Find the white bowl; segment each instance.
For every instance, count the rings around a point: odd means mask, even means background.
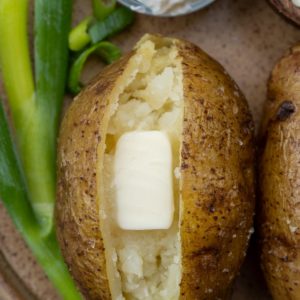
[[[149,7],[140,1],[138,0],[118,0],[118,2],[126,6],[132,10],[137,12],[140,13],[153,16],[168,17],[172,17],[176,16],[185,15],[194,12],[203,8],[214,2],[216,0],[202,0],[194,1],[193,0],[191,4],[188,4],[181,8],[173,11],[172,10],[165,12],[160,12],[154,11]]]

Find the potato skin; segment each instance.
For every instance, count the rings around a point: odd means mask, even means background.
[[[76,97],[65,115],[61,126],[58,144],[58,174],[56,212],[56,230],[61,249],[66,262],[82,293],[89,299],[110,299],[110,293],[106,271],[103,240],[100,228],[99,210],[100,200],[97,195],[96,189],[97,179],[97,163],[99,159],[98,146],[104,150],[105,138],[106,134],[101,126],[102,121],[110,95],[116,80],[122,73],[130,56],[130,54],[116,63],[108,67],[94,79],[86,89]]]
[[[299,25],[300,25],[300,8],[295,6],[292,2],[291,0],[270,0],[271,3],[276,7],[278,11],[285,15],[285,16]]]
[[[187,42],[178,42],[179,52],[183,59],[183,68],[185,107],[183,129],[182,159],[181,168],[183,209],[181,225],[182,255],[183,275],[181,285],[181,299],[228,299],[231,293],[231,287],[246,253],[247,244],[251,231],[254,203],[253,124],[246,101],[236,85],[226,73],[222,67],[197,47]]]
[[[182,246],[182,262],[183,268],[180,299],[215,299],[229,299],[233,281],[245,256],[254,209],[253,124],[246,101],[235,84],[220,65],[195,46],[187,42],[174,39],[182,60],[184,77],[183,81],[185,102],[184,107],[183,138],[181,156],[182,200],[181,223],[180,229]],[[116,79],[123,71],[129,58],[128,56],[119,62],[109,67],[80,94],[71,106],[62,123],[58,151],[58,192],[56,212],[58,238],[65,258],[84,295],[89,299],[110,299],[110,295],[105,267],[104,250],[98,213],[101,201],[96,194],[96,166],[102,154],[95,151],[101,142],[100,149],[104,148],[105,133],[101,125],[108,99]]]
[[[300,197],[300,178],[299,174],[300,166],[300,116],[299,112],[300,102],[300,46],[294,48],[278,62],[273,71],[269,82],[267,99],[260,134],[260,142],[261,152],[259,173],[260,177],[260,214],[259,219],[262,251],[261,256],[262,267],[269,287],[274,299],[300,299]]]

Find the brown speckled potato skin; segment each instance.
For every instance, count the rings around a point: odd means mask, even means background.
[[[121,60],[105,69],[82,93],[77,96],[66,113],[61,126],[58,147],[58,177],[56,211],[57,234],[63,255],[71,272],[82,292],[89,299],[110,299],[110,294],[106,272],[103,241],[99,224],[99,199],[96,193],[97,174],[96,173],[97,163],[100,159],[97,152],[98,144],[104,150],[105,137],[106,133],[102,130],[101,123],[111,91],[114,87],[115,81],[122,73],[129,58],[127,56]]]
[[[221,66],[194,45],[184,41],[174,40],[178,47],[179,53],[183,60],[185,106],[184,110],[183,139],[181,158],[182,182],[182,216],[180,229],[182,242],[182,259],[183,269],[180,299],[192,300],[217,299],[229,299],[233,281],[245,256],[254,209],[253,124],[246,101],[234,83]],[[96,152],[99,142],[104,147],[105,133],[101,127],[101,122],[110,93],[116,79],[122,72],[129,57],[109,67],[88,86],[74,101],[65,117],[61,127],[58,154],[58,195],[56,211],[58,238],[65,258],[73,275],[87,299],[110,299],[98,212],[101,201],[96,194],[96,166],[101,154]]]
[[[299,112],[300,104],[300,48],[294,47],[289,54],[280,60],[273,70],[269,83],[268,95],[262,124],[260,141],[261,145],[260,173],[260,218],[262,251],[261,260],[266,279],[274,299],[289,299],[296,300],[300,299],[300,147],[300,116]]]
[[[290,19],[299,25],[300,25],[300,8],[294,5],[291,0],[270,0],[271,3],[283,14],[288,18]]]
[[[231,293],[231,287],[245,255],[251,226],[254,206],[253,157],[254,152],[253,143],[253,124],[246,101],[233,81],[224,72],[223,68],[198,48],[190,43],[179,43],[179,52],[183,60],[185,107],[183,129],[182,162],[182,188],[183,210],[181,226],[183,276],[181,286],[181,299],[215,299],[228,299]]]

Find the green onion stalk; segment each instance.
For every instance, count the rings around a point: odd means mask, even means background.
[[[91,17],[87,17],[83,20],[74,28],[72,30],[69,35],[69,46],[70,50],[75,51],[79,51],[84,48],[84,47],[90,43],[91,39],[87,31],[88,31],[88,27],[89,27],[93,20],[94,19],[90,16]]]
[[[34,45],[35,69],[35,83],[33,77],[28,49],[27,26],[28,0],[0,0],[0,36],[1,40],[0,53],[0,60],[3,77],[13,121],[18,147],[26,178],[26,183],[28,187],[29,198],[38,220],[46,235],[53,228],[53,211],[55,196],[55,165],[57,126],[64,93],[68,58],[67,39],[70,25],[72,4],[71,0],[57,0],[53,1],[35,0],[35,41]]]
[[[18,157],[16,149],[13,142],[3,107],[2,101],[0,104],[0,191],[1,199],[15,224],[34,254],[40,264],[61,295],[66,300],[76,300],[81,298],[76,289],[61,256],[55,235],[53,231],[45,237],[40,229],[40,225],[37,220],[28,199],[27,194],[26,186],[21,164]]]
[[[70,276],[61,256],[55,235],[53,224],[53,211],[55,199],[55,183],[56,139],[59,119],[65,87],[68,62],[68,36],[71,20],[72,0],[35,0],[34,30],[35,34],[34,47],[35,69],[35,81],[32,72],[29,50],[27,30],[28,14],[28,0],[0,0],[0,66],[12,119],[14,140],[12,139],[4,114],[2,101],[0,112],[0,197],[16,225],[46,273],[64,299],[76,300],[81,298]],[[17,147],[13,144],[15,139]]]
[[[107,38],[109,38],[115,35],[123,30],[133,22],[134,18],[134,13],[129,9],[125,7],[122,6],[118,7],[110,14],[103,20],[98,20],[89,26],[88,32],[91,38],[93,44],[97,43]]]
[[[103,59],[105,63],[109,64],[115,61],[120,58],[121,52],[119,48],[113,44],[107,41],[103,41],[91,46],[82,52],[80,54],[76,59],[72,65],[70,69],[69,77],[68,82],[68,87],[70,91],[74,94],[76,94],[80,92],[82,85],[80,82],[80,76],[85,63],[88,58],[91,54],[96,53]]]
[[[105,19],[106,17],[112,13],[115,8],[116,4],[116,0],[92,0],[93,10],[94,15],[97,19],[101,21]]]
[[[130,9],[123,7],[116,7],[116,0],[92,0],[93,10],[93,16],[87,17],[77,24],[72,30],[69,35],[69,46],[70,50],[75,52],[80,51],[90,44],[93,37],[93,44],[102,41],[107,37],[110,37],[119,32],[123,30],[129,25],[133,22],[134,17],[134,13]],[[90,31],[90,27],[93,27],[92,31]]]
[[[69,48],[76,53],[69,72],[68,85],[69,91],[74,94],[76,94],[80,92],[82,85],[80,82],[81,73],[85,63],[91,54],[96,54],[108,65],[121,57],[121,51],[117,46],[110,42],[104,40],[113,36],[123,30],[134,21],[134,13],[129,9],[125,7],[115,7],[115,1],[109,1],[93,0],[94,13],[99,19],[93,19],[92,17],[88,17],[83,20],[75,27],[71,30],[69,37]],[[109,6],[112,9],[108,9]]]

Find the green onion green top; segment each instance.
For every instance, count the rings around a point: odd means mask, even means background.
[[[53,229],[47,237],[43,235],[38,222],[28,200],[25,182],[20,162],[18,158],[16,150],[13,143],[6,118],[4,112],[2,102],[0,102],[0,190],[0,197],[17,228],[20,232],[50,279],[61,295],[64,300],[78,300],[82,299],[75,286],[71,278],[63,260],[57,242]]]
[[[134,18],[134,13],[129,9],[125,7],[118,7],[105,19],[102,21],[97,21],[89,27],[89,33],[91,37],[93,43],[97,43],[118,33],[133,22]]]
[[[92,0],[94,16],[99,20],[104,20],[107,16],[111,14],[115,8],[116,4],[116,0]]]

